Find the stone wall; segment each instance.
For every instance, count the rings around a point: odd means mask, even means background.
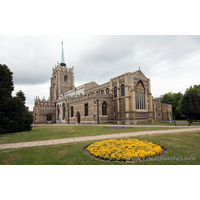
[[[58,99],[59,95],[73,89],[74,87],[74,70],[73,66],[72,68],[63,67],[58,64],[55,68],[52,69],[52,74],[50,90],[50,99],[51,101],[55,101]]]
[[[154,100],[153,98],[153,117],[155,121],[168,121],[171,116],[172,119],[172,105],[168,104],[163,104],[159,102],[161,101],[156,99]]]
[[[132,73],[126,73],[117,77],[110,79],[110,81],[101,85],[99,85],[94,81],[80,86],[76,88],[74,86],[74,75],[73,68],[64,67],[57,65],[53,70],[53,74],[51,79],[50,96],[50,100],[41,102],[37,100],[35,103],[35,110],[34,115],[38,123],[44,123],[48,114],[52,114],[53,118],[57,123],[84,124],[110,123],[125,124],[142,124],[153,123],[154,120],[160,121],[168,119],[172,112],[171,105],[162,104],[158,101],[152,101],[150,79],[145,76],[140,70]],[[106,102],[106,115],[102,115],[102,106],[103,102]],[[55,105],[54,111],[48,110],[50,103]],[[142,106],[136,108],[136,97],[138,97],[137,102],[140,102]],[[86,103],[88,106],[88,116],[85,116]],[[114,88],[117,88],[117,97],[114,97]],[[142,96],[137,96],[140,89],[142,92]],[[105,93],[108,88],[109,94]],[[125,92],[123,95],[123,87]],[[73,117],[72,114],[72,107],[73,109]]]
[[[52,122],[56,123],[56,107],[55,103],[54,103],[49,100],[45,100],[44,97],[41,101],[37,96],[35,100],[35,105],[33,109],[34,122],[38,124],[41,123],[47,123],[47,115],[51,115],[52,117],[51,123]]]
[[[105,123],[111,120],[113,120],[113,112],[112,97],[108,95],[100,94],[95,94],[95,95],[87,97],[84,96],[74,97],[74,99],[69,100],[66,102],[62,101],[57,103],[57,112],[59,108],[60,113],[59,116],[59,120],[57,115],[56,119],[57,117],[57,123],[62,123],[62,119],[61,118],[63,110],[61,109],[65,106],[66,107],[65,116],[65,123],[75,124],[79,123],[79,119],[80,120],[80,124],[93,124],[98,122],[99,120],[99,123]],[[107,106],[107,115],[105,116],[102,115],[102,105],[104,101],[106,102]],[[85,107],[86,103],[88,106],[88,116],[85,116]],[[72,115],[71,111],[71,107],[73,107],[73,117],[71,117]],[[77,118],[80,116],[80,119]]]

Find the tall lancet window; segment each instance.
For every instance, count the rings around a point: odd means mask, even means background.
[[[121,96],[125,96],[125,88],[123,83],[121,86]]]
[[[117,87],[115,85],[114,90],[114,98],[117,98]]]
[[[102,105],[102,115],[107,115],[107,103],[104,101]]]
[[[146,109],[145,100],[145,89],[143,83],[140,81],[139,81],[136,86],[135,97],[135,101],[136,109]]]
[[[66,74],[64,77],[64,82],[68,82],[67,81],[68,78]]]

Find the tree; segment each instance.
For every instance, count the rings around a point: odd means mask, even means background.
[[[161,103],[171,104],[172,106],[172,114],[176,116],[176,118],[180,118],[181,114],[182,116],[181,107],[181,103],[183,95],[181,92],[177,93],[168,92],[170,93],[166,93],[163,97],[162,96]]]
[[[189,86],[191,87],[186,89],[186,93],[189,92],[195,93],[198,97],[199,99],[200,97],[200,83],[199,85],[195,85],[192,87],[193,86]]]
[[[200,106],[200,84],[198,85],[194,85],[193,87],[191,86],[188,88],[187,88],[185,93],[192,92],[190,93],[196,94],[196,97],[192,97],[195,98],[195,101],[198,101],[198,104],[196,103],[197,106],[199,104]],[[200,114],[197,114],[193,117],[195,117],[195,121],[196,121]],[[196,105],[196,113],[198,113],[198,111],[200,108],[199,109]]]
[[[24,93],[20,90],[20,92],[19,90],[16,94],[17,97],[21,98],[25,106],[25,104],[26,98]]]
[[[13,85],[12,77],[12,73],[6,65],[0,65],[0,77],[4,78],[0,80],[0,94],[4,96],[2,96],[0,98],[0,134],[5,133],[14,132],[27,131],[32,129],[31,125],[33,121],[33,116],[26,110],[25,103],[26,98],[23,92],[21,91],[18,92],[16,97],[12,97],[12,92],[14,88]]]
[[[14,89],[13,85],[12,74],[13,74],[6,65],[1,65],[0,63],[0,103],[2,103],[7,98],[11,98],[12,96],[11,94]]]
[[[189,121],[189,126],[192,123],[196,116],[200,114],[200,107],[197,95],[196,93],[189,91],[187,91],[184,95],[182,100],[182,104],[181,109],[183,114],[187,116],[187,120]]]

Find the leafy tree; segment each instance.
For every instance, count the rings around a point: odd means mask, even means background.
[[[197,102],[196,101],[198,101],[199,106],[200,104],[200,84],[198,85],[194,85],[193,87],[191,86],[188,88],[187,88],[185,93],[192,92],[190,93],[196,94],[196,97],[192,97],[196,99],[195,100],[196,103],[195,104],[197,105]],[[196,122],[197,119],[200,115],[200,114],[195,114],[194,118]],[[196,105],[196,113],[198,113],[198,111],[200,108],[199,109]]]
[[[189,121],[189,126],[197,116],[198,115],[200,114],[200,106],[197,95],[196,93],[189,91],[187,91],[184,95],[182,101],[182,105],[181,109],[183,114],[187,116],[187,120]]]
[[[32,129],[31,125],[33,121],[33,116],[26,110],[25,103],[26,98],[23,92],[21,91],[18,92],[16,97],[12,97],[12,92],[14,88],[13,85],[12,77],[12,73],[6,65],[0,65],[0,77],[3,77],[3,79],[0,79],[0,95],[4,95],[0,97],[0,134],[5,133],[14,132],[27,131]]]
[[[181,107],[181,103],[183,95],[181,92],[177,93],[168,92],[170,93],[166,93],[163,97],[162,96],[161,103],[171,104],[172,106],[172,114],[176,116],[176,118],[180,118],[181,114],[182,116]]]
[[[199,99],[200,97],[200,83],[199,85],[195,85],[192,87],[193,86],[189,86],[191,87],[186,89],[186,93],[189,92],[195,93],[198,97]]]

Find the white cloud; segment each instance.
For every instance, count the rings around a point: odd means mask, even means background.
[[[61,41],[63,38],[64,46],[65,61],[68,67],[75,66],[75,86],[92,81],[96,81],[99,84],[107,82],[112,78],[124,73],[137,71],[139,67],[146,76],[151,79],[152,93],[154,97],[159,96],[169,91],[176,92],[184,92],[188,86],[199,84],[200,64],[200,36],[126,36],[72,36],[0,36],[0,56],[1,64],[6,64],[14,74],[13,75],[15,90],[22,90],[25,94],[27,98],[27,105],[33,105],[35,96],[49,98],[50,79],[52,74],[52,68],[61,58]]]

